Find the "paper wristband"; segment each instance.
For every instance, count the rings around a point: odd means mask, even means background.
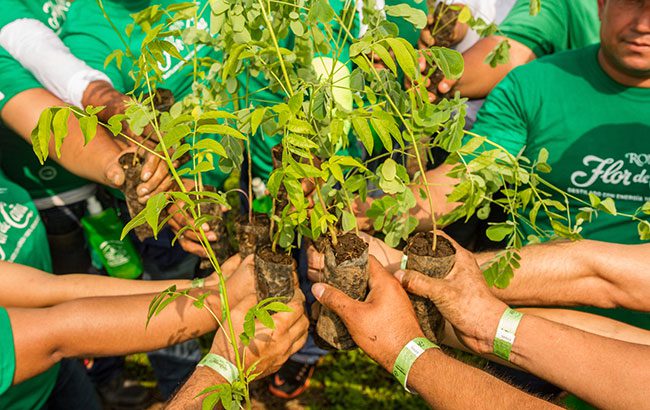
[[[205,278],[194,278],[191,283],[191,287],[192,289],[199,288],[203,288],[205,284]]]
[[[212,369],[218,373],[222,376],[231,384],[238,378],[239,372],[236,366],[223,357],[212,353],[208,353],[198,364],[197,367],[208,367]]]
[[[499,322],[493,345],[493,353],[497,356],[507,361],[510,361],[510,355],[515,339],[516,331],[523,315],[523,314],[508,307],[503,314]]]
[[[404,253],[401,260],[400,269],[402,270],[406,269],[407,264],[408,260],[408,256],[405,254]]]
[[[440,348],[437,345],[425,338],[422,337],[416,338],[406,344],[399,354],[395,362],[392,374],[397,379],[407,392],[411,393],[407,386],[408,375],[412,366],[416,359],[422,355],[427,350],[431,348]]]

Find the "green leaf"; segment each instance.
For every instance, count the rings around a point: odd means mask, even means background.
[[[61,157],[61,147],[64,139],[68,133],[68,121],[70,113],[69,109],[62,108],[57,111],[52,121],[52,127],[55,140],[55,149],[56,153],[59,158]]]
[[[294,310],[287,305],[287,304],[277,301],[273,301],[265,305],[265,310],[275,312],[291,312]]]
[[[157,236],[159,225],[158,223],[160,214],[166,206],[168,202],[165,193],[159,193],[148,199],[146,206],[143,212],[145,213],[145,218],[147,222],[151,227],[154,233],[154,238],[157,238]]]
[[[601,202],[598,207],[600,209],[611,215],[616,216],[617,212],[616,205],[614,201],[611,197],[608,197],[601,201]]]
[[[287,125],[288,130],[295,133],[300,134],[307,134],[311,135],[316,133],[310,123],[304,120],[296,119],[294,118],[289,121]]]
[[[396,76],[397,74],[397,67],[393,58],[390,54],[388,50],[380,43],[376,43],[372,45],[372,50],[384,63]],[[363,80],[363,77],[360,79]]]
[[[367,119],[360,117],[354,116],[351,121],[353,128],[357,136],[364,146],[369,154],[372,154],[374,146],[374,141],[370,127],[368,123]]]
[[[222,157],[227,158],[227,154],[225,149],[222,144],[215,140],[211,138],[205,138],[195,143],[194,148],[199,150],[203,150],[214,153]]]
[[[650,240],[650,222],[646,221],[647,220],[643,220],[639,222],[638,227],[638,232],[640,239],[646,241],[646,240]]]
[[[412,79],[417,77],[416,60],[412,46],[405,39],[399,38],[387,38],[384,40],[388,43],[392,50],[398,63],[405,75]]]
[[[52,109],[48,108],[41,113],[37,125],[31,134],[31,137],[33,150],[39,159],[39,160],[42,165],[49,155],[49,144],[51,136]]]
[[[84,137],[84,146],[88,144],[95,136],[97,131],[98,119],[95,115],[92,115],[88,117],[83,117],[79,118],[79,122],[80,128]]]
[[[397,174],[397,164],[393,159],[389,158],[385,160],[384,164],[382,164],[381,169],[381,174],[383,178],[389,181],[393,180],[396,178]]]
[[[201,133],[210,134],[226,135],[231,136],[238,139],[244,140],[247,138],[240,132],[230,127],[220,124],[205,124],[207,125],[202,125],[198,127],[197,132]]]
[[[429,54],[438,68],[442,71],[445,77],[449,79],[457,79],[461,77],[464,71],[464,62],[462,54],[461,54],[455,50],[443,47],[433,47],[429,50]]]
[[[385,5],[384,8],[385,11],[388,16],[400,17],[406,20],[410,23],[417,29],[422,29],[426,26],[427,22],[427,17],[425,13],[420,9],[415,8],[405,3],[401,3],[393,6],[389,5]]]
[[[254,134],[258,131],[257,130],[262,122],[267,109],[266,107],[259,107],[255,109],[251,115],[251,133]]]
[[[256,311],[255,315],[260,322],[266,327],[270,329],[275,329],[275,325],[273,320],[271,316],[266,310],[261,310],[261,309]]]
[[[351,212],[347,211],[343,211],[342,214],[342,227],[344,232],[354,231],[357,227],[357,223],[356,218]]]
[[[494,68],[498,65],[505,64],[509,62],[510,58],[510,50],[511,46],[507,39],[500,42],[488,55],[485,59],[484,62]]]
[[[547,163],[549,157],[549,153],[547,149],[546,148],[542,148],[539,153],[538,155],[537,162],[540,163]]]
[[[487,229],[486,234],[490,240],[497,242],[501,241],[507,236],[514,232],[514,225],[507,223],[500,223],[498,224],[493,224]]]
[[[541,11],[541,0],[530,0],[530,15],[535,16]]]
[[[322,0],[313,1],[307,17],[307,22],[319,21],[325,24],[331,24],[331,21],[336,15],[333,9],[330,5],[328,1]]]

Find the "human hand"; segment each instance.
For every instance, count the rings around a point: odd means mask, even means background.
[[[369,246],[369,255],[374,256],[381,265],[391,273],[397,271],[399,268],[403,254],[402,251],[392,248],[380,239],[363,232],[359,232],[358,236],[366,242]],[[317,250],[313,244],[309,243],[307,246],[307,254],[308,268],[307,275],[309,280],[313,283],[323,282],[324,255]]]
[[[140,177],[142,183],[137,186],[136,191],[138,195],[138,201],[144,205],[149,198],[159,193],[169,191],[174,185],[174,181],[169,172],[168,164],[158,156],[148,152],[144,154],[144,161]]]
[[[304,307],[305,298],[301,291],[297,288],[292,299],[288,304],[292,311],[275,313],[272,317],[275,325],[275,329],[270,329],[256,321],[255,335],[248,346],[240,346],[240,356],[245,359],[245,369],[257,362],[254,373],[261,373],[262,377],[276,372],[288,358],[302,347],[306,341],[309,322],[305,314]],[[243,332],[243,326],[246,313],[257,304],[257,295],[251,295],[242,300],[231,312],[232,322],[237,335]],[[227,329],[221,328],[216,333],[210,352],[220,355],[235,364],[235,356],[231,345],[228,341],[230,334]]]
[[[371,357],[387,370],[391,372],[396,359],[400,351],[408,342],[417,337],[424,337],[409,298],[398,282],[374,257],[369,256],[369,285],[370,291],[365,302],[354,300],[332,286],[320,283],[313,285],[312,292],[321,304],[331,309],[342,319],[355,342]]]
[[[195,222],[186,208],[185,202],[178,199],[168,207],[168,212],[173,217],[169,219],[168,223],[173,232],[177,233],[187,226],[194,227],[195,231],[200,228],[195,226]],[[201,241],[193,229],[189,228],[184,230],[178,238],[178,242],[185,251],[206,259],[208,254],[201,244]],[[201,227],[205,233],[208,241],[215,241],[218,239],[215,232],[211,231],[208,223],[203,223]],[[186,190],[191,191],[195,189],[194,181],[189,179],[183,179],[182,181],[185,186]]]
[[[253,254],[243,260],[238,253],[224,262],[221,266],[221,270],[225,280],[228,298],[230,306],[235,306],[247,297],[251,295],[256,295],[254,272],[254,261]],[[220,280],[216,272],[206,278],[206,287],[215,289],[218,293]]]
[[[407,291],[430,299],[436,306],[444,317],[451,323],[460,339],[467,347],[480,354],[491,353],[493,349],[493,341],[500,318],[507,306],[490,293],[482,273],[473,255],[459,245],[447,235],[438,230],[438,235],[445,237],[452,243],[456,250],[456,258],[454,266],[450,273],[443,279],[435,279],[414,271],[398,271],[395,275]]]

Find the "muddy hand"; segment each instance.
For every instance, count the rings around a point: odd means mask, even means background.
[[[149,152],[145,153],[145,160],[140,177],[142,183],[137,186],[138,201],[144,205],[149,198],[159,193],[171,190],[175,185],[173,178],[170,174],[167,163],[159,157]]]
[[[262,373],[261,377],[276,372],[288,358],[302,347],[306,341],[309,322],[304,311],[304,294],[297,288],[294,296],[288,305],[293,311],[275,313],[272,317],[276,329],[268,329],[256,320],[255,336],[244,350],[240,346],[240,357],[245,357],[245,368],[249,368],[253,364],[257,362],[254,373]],[[244,319],[247,312],[258,303],[256,295],[251,295],[240,302],[231,312],[235,334],[239,335],[243,330]],[[235,359],[231,344],[227,342],[229,334],[228,329],[220,328],[216,334],[211,348],[211,352],[222,356],[234,363]]]
[[[170,205],[168,209],[169,213],[172,217],[168,223],[173,232],[177,234],[181,232],[177,239],[182,248],[187,252],[194,254],[203,258],[207,258],[208,254],[203,247],[199,238],[194,230],[199,230],[195,224],[184,202],[177,199],[175,203]],[[212,231],[206,222],[201,227],[205,233],[208,241],[215,241],[218,239],[216,233]],[[188,191],[194,190],[194,181],[189,179],[182,179],[183,183]],[[183,229],[188,226],[195,229],[189,228]]]
[[[445,237],[451,242],[456,249],[456,259],[453,269],[444,279],[435,279],[414,271],[398,271],[395,275],[407,291],[428,298],[433,302],[443,315],[454,327],[458,336],[465,345],[474,351],[480,353],[491,353],[494,333],[501,315],[507,306],[492,295],[488,288],[482,273],[473,255],[459,245],[452,239],[438,230],[438,235]]]
[[[320,283],[313,285],[312,292],[321,304],[331,309],[340,316],[356,343],[370,356],[386,369],[391,372],[396,358],[403,347],[411,340],[416,337],[423,337],[423,333],[418,324],[416,316],[408,297],[398,282],[372,255],[369,259],[369,285],[370,291],[365,302],[355,300],[329,285]]]

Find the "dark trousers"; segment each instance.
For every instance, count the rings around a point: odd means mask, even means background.
[[[56,383],[50,397],[42,409],[45,410],[101,410],[102,406],[99,398],[92,383],[89,378],[83,365],[77,360],[71,358],[62,360]]]

